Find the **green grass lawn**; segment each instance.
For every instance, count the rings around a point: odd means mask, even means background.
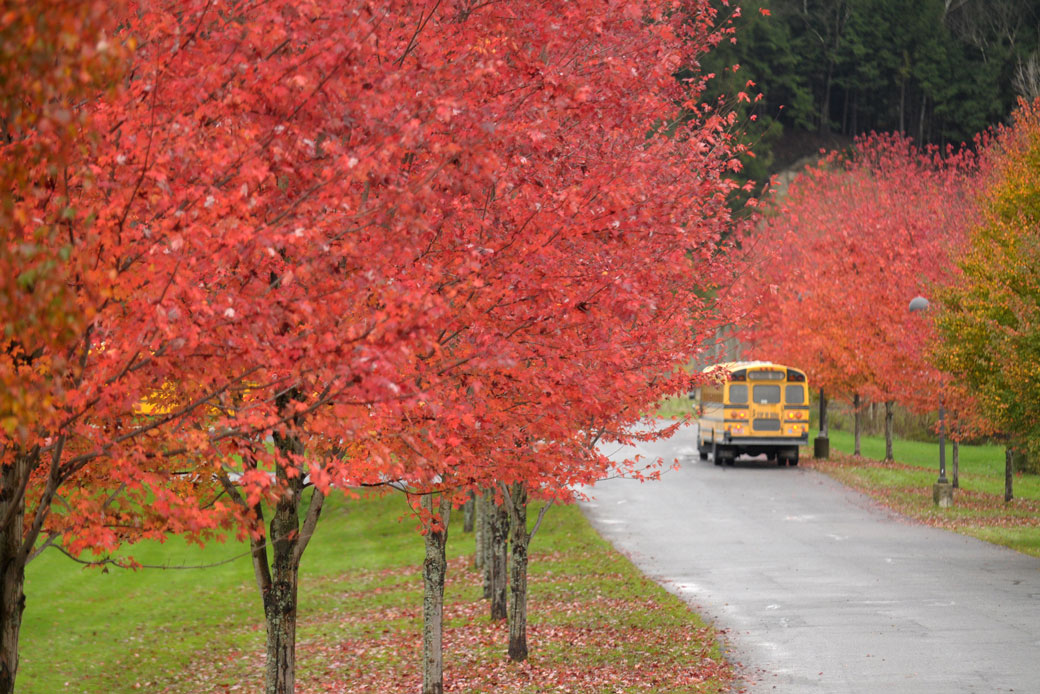
[[[670,419],[694,415],[694,401],[687,396],[678,396],[664,399],[658,407],[657,416],[661,418]]]
[[[1014,476],[1014,500],[1004,503],[1005,468],[1004,448],[994,445],[961,445],[959,451],[959,487],[955,492],[953,508],[938,509],[932,501],[932,486],[938,478],[938,444],[899,440],[893,443],[894,463],[884,463],[884,438],[875,436],[861,436],[861,457],[852,456],[854,440],[851,432],[830,430],[829,435],[832,455],[829,461],[806,460],[806,463],[870,495],[885,505],[922,522],[943,527],[1040,557],[1040,476],[1020,473]],[[946,454],[948,479],[953,479],[952,448],[948,442]],[[810,440],[817,435],[813,431]]]
[[[597,536],[575,507],[552,508],[531,547],[529,661],[521,666],[507,662],[505,624],[489,622],[479,575],[470,568],[473,536],[461,532],[461,522],[453,522],[450,532],[445,645],[447,691],[540,692],[547,680],[574,692],[715,692],[723,690],[733,675],[716,648],[716,634],[678,600],[648,580]],[[50,550],[29,565],[18,690],[24,694],[155,692],[178,694],[258,690],[262,674],[264,631],[261,606],[248,556],[207,570],[89,570]],[[297,692],[394,692],[418,690],[423,545],[411,519],[401,496],[355,500],[331,499],[302,565],[298,641]],[[134,556],[144,564],[191,565],[221,561],[244,551],[241,543],[217,544],[201,549],[173,540],[134,548]]]

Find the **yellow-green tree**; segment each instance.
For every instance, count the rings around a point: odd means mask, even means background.
[[[941,293],[943,308],[938,317],[940,341],[936,351],[941,366],[961,381],[975,398],[985,417],[1010,437],[1011,444],[1028,452],[1034,459],[1040,452],[1040,100],[1029,104],[1021,103],[1012,124],[998,132],[992,144],[978,200],[980,216],[960,265],[963,274],[955,285]]]

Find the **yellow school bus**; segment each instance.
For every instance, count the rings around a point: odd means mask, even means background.
[[[774,363],[758,362],[730,362],[707,367],[702,371],[714,381],[699,388],[693,396],[699,401],[699,422],[698,447],[701,460],[706,460],[710,453],[715,464],[732,464],[738,455],[764,455],[780,464],[798,465],[799,446],[808,444],[809,412],[808,379],[802,370]]]

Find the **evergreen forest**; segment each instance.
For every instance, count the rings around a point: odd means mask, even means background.
[[[762,93],[762,99],[739,105],[755,116],[751,135],[757,156],[747,173],[756,179],[791,166],[796,160],[823,147],[832,148],[858,135],[873,132],[900,132],[921,144],[958,145],[991,126],[1006,121],[1020,99],[1040,97],[1040,4],[1033,0],[748,0],[726,7],[718,0],[720,12],[732,12],[736,41],[725,41],[706,57],[707,72],[716,73],[708,96]]]

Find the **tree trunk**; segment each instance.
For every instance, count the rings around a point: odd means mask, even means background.
[[[511,522],[511,568],[510,575],[512,600],[509,605],[509,637],[508,652],[509,658],[515,662],[524,661],[528,656],[527,631],[527,575],[530,535],[527,531],[527,490],[525,484],[519,482],[512,485],[510,491],[510,500],[512,505]]]
[[[297,616],[298,569],[283,552],[276,549],[274,553],[274,564],[272,568],[272,584],[263,596],[267,632],[266,649],[265,690],[266,694],[290,694],[294,693],[295,667],[295,643]]]
[[[885,402],[885,443],[886,447],[885,458],[886,463],[894,461],[893,448],[893,429],[894,407],[894,401],[889,400]]]
[[[844,134],[849,134],[858,133],[858,92],[854,91],[852,97],[851,124],[849,130]]]
[[[474,502],[474,561],[473,563],[474,569],[479,570],[483,569],[485,565],[486,549],[485,544],[486,532],[486,510],[484,500],[484,494],[482,493],[475,497]],[[483,596],[488,599],[488,593]]]
[[[830,102],[832,85],[833,69],[833,61],[829,61],[824,86],[824,92],[819,115],[820,119],[819,130],[819,134],[826,134],[830,133]]]
[[[1007,446],[1005,450],[1005,485],[1004,502],[1010,502],[1013,498],[1013,476],[1014,472],[1013,453],[1013,447]]]
[[[925,134],[924,130],[925,126],[925,116],[927,105],[927,95],[922,92],[920,112],[918,122],[918,131],[917,142],[921,143],[925,141]]]
[[[312,536],[323,507],[325,495],[315,488],[302,528],[299,523],[299,511],[302,503],[303,483],[301,474],[288,475],[285,466],[278,464],[276,474],[284,492],[277,504],[266,536],[259,534],[250,540],[255,578],[262,597],[266,624],[265,694],[293,694],[295,683],[295,643],[297,616],[298,573],[301,558]],[[248,509],[245,499],[230,479],[225,475],[221,481],[228,495],[237,503]],[[262,528],[264,523],[263,507],[258,504],[251,509],[257,524]],[[276,445],[282,446],[286,442],[276,437]],[[269,562],[269,550],[274,560]]]
[[[828,405],[824,389],[821,386],[820,390],[819,405],[819,436],[823,438],[828,438],[828,414],[827,409]]]
[[[952,443],[952,488],[959,488],[959,442],[955,439]]]
[[[899,118],[899,133],[905,135],[906,130],[905,125],[906,82],[906,78],[905,76],[901,78],[900,89]]]
[[[862,417],[860,397],[858,393],[854,395],[853,403],[854,415],[854,456],[861,456],[861,431]]]
[[[851,90],[848,89],[844,90],[844,95],[842,113],[841,134],[848,134],[849,115],[850,107],[850,96]]]
[[[297,618],[298,578],[299,561],[297,547],[299,540],[299,508],[302,492],[302,474],[288,474],[288,456],[285,463],[279,462],[276,473],[278,483],[285,488],[275,507],[266,539],[266,547],[254,545],[254,572],[262,595],[265,614],[266,629],[265,694],[292,694],[295,690],[295,642]],[[302,455],[304,451],[302,442],[291,434],[274,433],[275,447],[285,455]],[[268,568],[267,548],[270,548],[271,560]],[[291,393],[285,396],[287,402],[296,395]]]
[[[324,493],[314,488],[302,527],[299,513],[302,507],[304,487],[303,472],[295,466],[305,453],[304,445],[298,436],[291,432],[274,432],[274,443],[281,455],[276,465],[276,479],[281,495],[275,505],[266,537],[258,536],[251,540],[254,575],[263,600],[266,626],[265,694],[293,694],[295,686],[295,645],[298,597],[298,577],[301,558],[313,534],[324,504]],[[221,479],[225,490],[235,502],[251,511],[260,528],[264,525],[264,508],[259,503],[250,508],[233,481],[226,476]],[[279,397],[285,399],[280,404],[284,411],[290,399],[298,398],[294,390]],[[301,422],[293,417],[293,426],[299,426]]]
[[[463,507],[463,532],[474,532],[475,500],[473,492],[470,491],[468,498]]]
[[[2,589],[0,596],[0,618],[2,618],[2,631],[0,631],[0,694],[12,694],[14,690],[18,664],[18,654],[20,630],[25,603],[24,584],[24,564],[8,554],[9,540],[7,531],[1,540],[4,546],[0,553]]]
[[[489,566],[491,583],[491,607],[490,614],[492,620],[507,620],[507,579],[509,518],[505,504],[497,505],[492,501],[489,506],[491,521]]]
[[[293,694],[295,684],[295,641],[297,617],[298,575],[298,562],[294,560],[298,531],[298,482],[291,480],[289,493],[276,505],[267,539],[272,555],[270,570],[260,585],[264,605],[267,634],[266,647],[265,694]]]
[[[0,694],[10,694],[14,692],[18,665],[19,639],[25,602],[24,586],[26,558],[23,552],[23,539],[25,507],[24,495],[19,493],[21,478],[29,473],[26,467],[29,463],[25,456],[18,455],[11,465],[2,466],[0,494],[0,517],[10,518],[0,529],[0,621]]]
[[[493,535],[493,521],[495,512],[492,493],[485,491],[482,496],[483,529],[481,546],[483,570],[483,598],[491,601],[493,592],[493,574],[492,557]]]
[[[9,465],[0,465],[0,694],[14,694],[19,660],[19,642],[25,604],[25,570],[59,485],[59,465],[65,440],[63,435],[58,437],[54,450],[50,455],[50,468],[46,486],[41,497],[36,500],[36,510],[31,523],[27,528],[25,493],[31,475],[40,467],[42,460],[39,446],[17,451]]]
[[[425,537],[425,558],[423,568],[424,594],[423,601],[423,685],[422,694],[443,694],[444,689],[443,672],[443,613],[444,591],[447,565],[446,546],[451,503],[448,494],[441,494],[439,505],[439,522],[427,530]],[[423,505],[431,513],[435,512],[432,493],[423,496]]]

